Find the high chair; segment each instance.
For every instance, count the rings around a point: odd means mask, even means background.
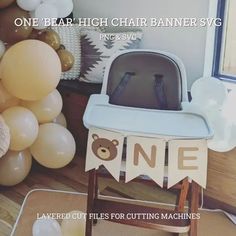
[[[212,132],[207,122],[204,117],[197,114],[186,112],[184,109],[188,103],[187,84],[185,69],[183,64],[180,59],[169,53],[159,51],[141,50],[127,50],[114,55],[110,60],[106,67],[101,95],[92,95],[89,100],[84,116],[84,124],[87,128],[92,127],[96,127],[121,132],[126,136],[133,134],[150,137],[165,138],[166,140],[177,139],[207,139],[212,136]],[[184,212],[185,201],[188,200],[189,206],[189,213],[197,213],[199,205],[199,196],[200,186],[196,183],[187,178],[172,187],[179,190],[176,206],[174,210],[161,209],[133,204],[101,199],[98,194],[98,178],[99,170],[94,169],[89,171],[89,179],[87,209],[86,236],[91,236],[93,223],[97,223],[89,217],[89,213],[129,213],[142,212],[146,213],[151,212],[173,213]],[[197,219],[171,219],[137,220],[113,219],[114,222],[155,229],[159,229],[171,232],[175,235],[187,232],[189,236],[197,236]],[[150,179],[139,177],[134,181],[150,182]],[[121,177],[122,179],[125,173],[121,171]],[[167,186],[165,177],[164,188]],[[185,119],[190,115],[192,119]],[[131,122],[135,119],[135,123]]]

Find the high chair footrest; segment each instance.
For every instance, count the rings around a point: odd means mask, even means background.
[[[190,220],[184,218],[188,218],[187,213],[179,213],[175,211],[158,208],[150,207],[139,205],[100,199],[95,199],[93,209],[93,213],[97,213],[96,217],[101,216],[98,218],[118,223],[147,228],[156,229],[162,230],[175,233],[184,233],[189,231],[190,225]]]

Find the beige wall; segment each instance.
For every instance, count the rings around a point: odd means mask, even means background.
[[[146,18],[155,17],[200,17],[208,17],[208,10],[209,0],[96,0],[74,0],[75,5],[74,12],[74,17],[106,17],[110,18],[115,17],[148,17]],[[181,58],[186,66],[189,88],[193,81],[202,76],[203,74],[206,33],[207,29],[204,27],[194,28],[196,27],[184,28],[157,28],[145,27],[144,30],[143,48],[165,50],[175,54]]]

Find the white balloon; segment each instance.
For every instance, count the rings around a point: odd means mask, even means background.
[[[32,235],[35,236],[55,236],[62,236],[62,233],[60,225],[56,220],[51,219],[47,218],[49,219],[39,219],[34,222],[32,230]]]
[[[236,126],[234,127],[232,123],[226,120],[220,110],[217,110],[209,112],[208,113],[207,115],[212,127],[214,130],[214,134],[213,139],[209,140],[208,143],[208,147],[212,150],[220,152],[226,152],[232,150],[236,145],[236,138],[235,140],[236,134]]]
[[[39,25],[33,28],[39,29],[43,29],[48,27],[49,26],[45,20],[45,19],[50,20],[51,23],[52,18],[58,18],[58,11],[54,5],[50,3],[42,3],[37,7],[35,11],[31,12],[30,14],[32,18],[35,18],[39,19]]]
[[[211,77],[209,78],[201,78],[195,81],[191,89],[192,101],[195,103],[199,104],[204,110],[207,109],[211,109],[220,108],[223,104],[226,98],[227,94],[227,90],[225,86],[225,85],[219,80],[215,78]]]
[[[17,2],[18,6],[24,10],[29,11],[34,11],[39,5],[41,1],[42,0],[17,0]]]
[[[55,5],[58,11],[58,17],[63,18],[68,16],[73,10],[73,1],[71,0],[43,0],[43,2],[45,2],[50,3]]]
[[[222,113],[226,120],[233,123],[235,126],[236,124],[236,111],[235,107],[236,99],[236,90],[233,90],[229,92],[226,100],[224,104],[223,105],[222,109]]]
[[[4,44],[0,39],[0,59],[2,57],[5,52],[6,49]]]

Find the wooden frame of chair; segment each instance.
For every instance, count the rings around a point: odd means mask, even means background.
[[[97,222],[97,220],[92,218],[90,213],[107,213],[109,214],[114,213],[118,213],[122,212],[126,217],[128,213],[142,212],[143,213],[157,213],[162,214],[179,213],[183,213],[186,200],[188,199],[189,205],[189,213],[198,213],[200,186],[193,181],[190,183],[187,177],[179,183],[172,187],[180,190],[177,199],[176,208],[173,210],[169,210],[151,207],[144,206],[122,202],[118,202],[110,200],[99,199],[98,192],[98,171],[94,169],[89,171],[89,182],[88,187],[87,208],[86,231],[86,236],[92,236],[92,230],[93,224]],[[127,218],[121,219],[114,219],[109,218],[108,220],[113,222],[125,224],[153,229],[157,229],[166,231],[171,232],[176,236],[180,233],[188,232],[188,236],[197,236],[197,224],[198,222],[196,218],[186,219],[165,219],[161,218],[157,219],[144,219],[140,220],[136,219],[127,220]],[[148,180],[139,180],[142,181],[150,181]],[[166,182],[164,186],[166,189]]]

